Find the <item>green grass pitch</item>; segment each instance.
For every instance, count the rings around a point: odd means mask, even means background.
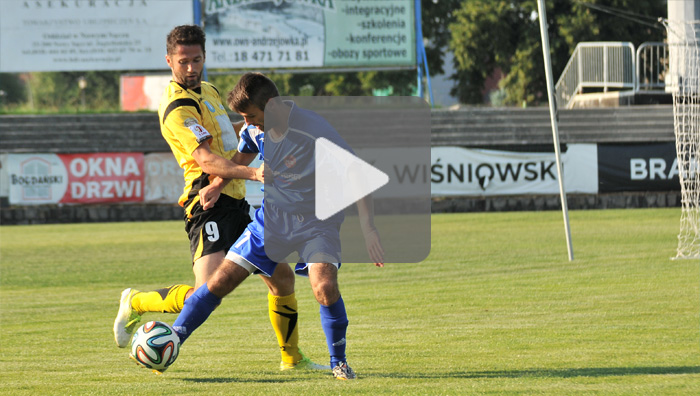
[[[184,345],[176,363],[161,377],[138,367],[113,342],[111,329],[121,289],[130,286],[143,290],[192,281],[187,239],[181,222],[126,223],[0,227],[0,395],[399,395],[530,394],[565,395],[700,395],[699,260],[674,260],[681,209],[571,211],[570,218],[575,260],[568,262],[561,212],[535,212],[448,214],[432,216],[432,249],[429,258],[420,264],[391,264],[382,269],[360,263],[343,266],[339,280],[350,318],[348,356],[359,380],[338,382],[326,373],[278,371],[279,353],[267,317],[265,288],[260,279],[249,278]],[[327,354],[316,303],[305,278],[297,278],[302,349],[315,361],[326,362]],[[173,323],[174,314],[151,314],[145,317]]]

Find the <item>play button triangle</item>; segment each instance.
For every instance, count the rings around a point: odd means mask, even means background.
[[[325,138],[318,138],[315,142],[315,215],[319,219],[324,221],[369,194],[377,190],[389,182],[389,176],[385,173],[359,158],[343,148]]]

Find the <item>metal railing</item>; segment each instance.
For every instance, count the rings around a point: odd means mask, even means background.
[[[661,42],[646,42],[641,44],[637,50],[636,61],[636,83],[635,92],[660,93],[665,93],[666,80],[669,64],[669,57],[668,44]]]
[[[568,108],[572,102],[576,94],[583,93],[587,89],[602,89],[604,93],[612,89],[625,89],[636,90],[635,51],[633,44],[629,42],[583,42],[578,44],[555,87],[557,108]]]

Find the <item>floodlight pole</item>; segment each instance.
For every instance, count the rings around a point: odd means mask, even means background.
[[[421,0],[414,0],[415,26],[415,33],[417,77],[417,89],[420,97],[424,99],[423,76],[421,66],[424,67],[429,96],[429,100],[431,107],[434,107],[434,103],[430,77],[425,49],[423,41],[422,26],[422,13]]]
[[[202,4],[201,0],[193,0],[193,14],[194,24],[204,28],[202,20],[203,20]],[[202,78],[204,81],[208,81],[208,76],[207,69],[205,64],[202,71]]]
[[[538,10],[543,51],[550,115],[553,136],[553,140],[561,200],[564,221],[569,261],[573,261],[574,257],[568,216],[568,212],[566,192],[564,186],[564,181],[561,160],[558,126],[558,114],[555,101],[551,62],[549,41],[548,39],[546,11],[544,0],[538,0]]]

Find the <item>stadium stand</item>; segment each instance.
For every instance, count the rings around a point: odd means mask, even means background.
[[[168,148],[160,133],[156,114],[148,112],[133,113],[82,115],[0,115],[0,153],[169,152]],[[431,145],[436,146],[456,146],[505,149],[515,151],[536,148],[546,150],[551,149],[552,135],[548,108],[495,108],[469,107],[455,110],[435,109],[431,111]],[[632,143],[673,142],[673,108],[667,104],[609,108],[560,110],[559,115],[560,143]],[[3,198],[0,223],[5,224],[87,221],[112,221],[181,219],[181,209],[175,205],[78,205],[22,207],[10,207]],[[546,210],[559,208],[558,196],[435,198],[433,212],[523,210]],[[639,192],[604,196],[569,196],[569,208],[576,209],[619,207],[660,207],[680,205],[679,192],[650,193]],[[239,115],[232,115],[232,120],[239,120]],[[400,133],[397,129],[386,133]]]

